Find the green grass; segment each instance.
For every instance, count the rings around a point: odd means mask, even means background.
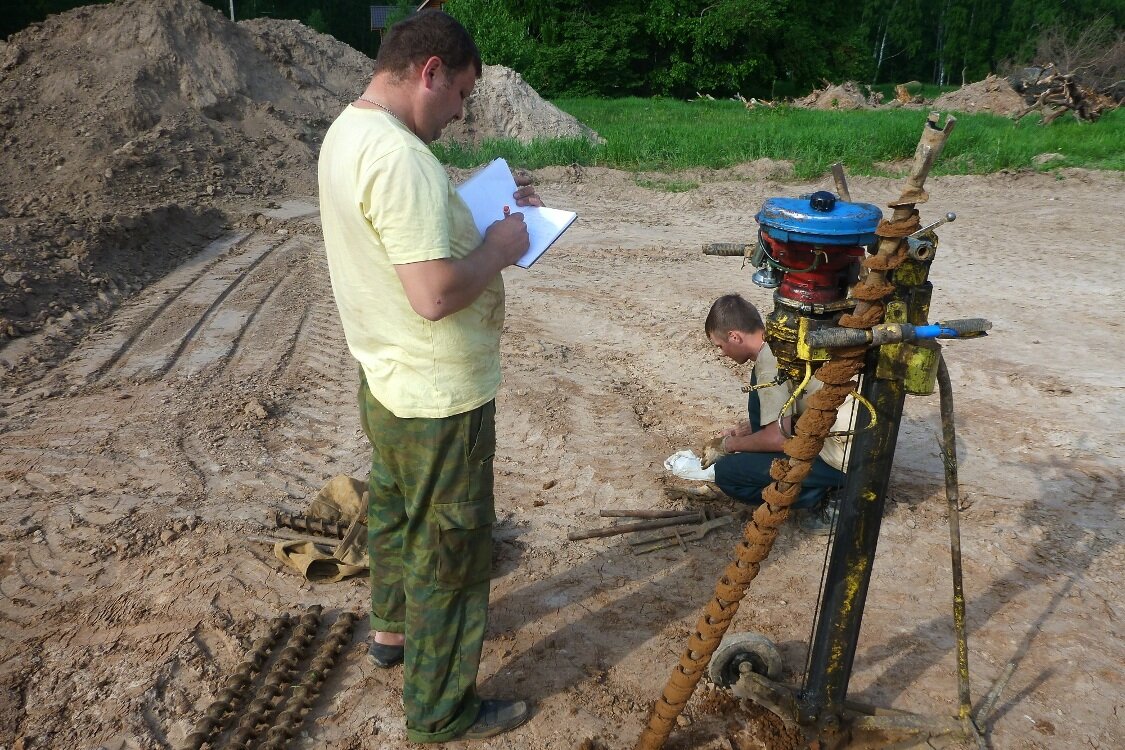
[[[452,166],[471,168],[502,156],[512,164],[531,169],[552,165],[604,166],[631,171],[671,171],[694,168],[721,168],[762,158],[792,161],[798,178],[821,176],[835,161],[842,161],[851,174],[883,174],[877,163],[911,159],[926,117],[926,110],[887,109],[874,111],[831,112],[788,108],[746,110],[739,102],[625,98],[612,100],[585,98],[556,100],[555,104],[597,131],[607,142],[600,146],[581,140],[539,140],[525,146],[513,140],[485,142],[479,149],[433,146],[438,158]],[[1097,123],[1079,123],[1067,115],[1046,127],[1040,126],[1034,114],[1017,123],[1007,118],[983,114],[957,114],[957,124],[933,173],[938,174],[980,174],[1008,170],[1072,167],[1125,171],[1125,111],[1119,110],[1104,115]],[[1062,157],[1039,167],[1034,164],[1036,154],[1061,153]],[[690,189],[670,182],[658,189]]]
[[[634,183],[643,188],[672,193],[690,191],[699,187],[699,183],[691,180],[667,179],[649,179],[637,177]]]

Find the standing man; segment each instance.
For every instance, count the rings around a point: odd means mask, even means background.
[[[372,445],[368,515],[371,594],[372,660],[383,669],[404,662],[403,700],[409,741],[430,742],[491,737],[525,722],[529,714],[525,701],[482,700],[475,689],[486,624],[494,521],[493,460],[495,451],[494,400],[500,380],[499,343],[504,317],[504,291],[501,270],[517,261],[530,245],[522,214],[514,212],[490,225],[483,238],[440,163],[426,146],[459,117],[482,69],[479,53],[468,32],[453,18],[439,11],[422,11],[393,26],[381,44],[371,82],[327,130],[319,160],[321,216],[333,292],[350,351],[361,366],[360,422]],[[542,205],[533,187],[523,184],[512,197],[516,206]]]
[[[749,391],[747,420],[722,432],[705,447],[703,466],[715,466],[715,482],[724,493],[739,501],[755,505],[762,502],[762,490],[771,483],[770,468],[773,461],[781,457],[786,436],[793,434],[793,425],[804,410],[804,397],[815,391],[820,381],[812,380],[805,394],[796,401],[795,413],[778,417],[793,392],[794,384],[789,380],[785,384]],[[753,362],[750,385],[761,385],[773,382],[777,374],[777,362],[765,341],[764,325],[758,309],[739,295],[730,293],[714,302],[705,321],[705,332],[711,342],[726,356],[738,363]],[[828,502],[829,492],[843,486],[847,445],[847,437],[829,436],[803,484],[800,494],[792,508],[803,511],[798,518],[799,527],[811,533],[827,534],[831,527],[831,509]],[[848,430],[849,400],[840,410],[842,426],[838,420],[835,430]]]

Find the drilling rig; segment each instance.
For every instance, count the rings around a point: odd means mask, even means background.
[[[743,257],[754,269],[753,282],[774,291],[774,307],[766,317],[766,340],[778,362],[779,381],[790,381],[798,396],[814,376],[821,382],[771,470],[772,480],[721,577],[637,742],[636,750],[660,750],[703,674],[733,694],[764,707],[801,732],[806,748],[844,748],[855,736],[870,731],[924,738],[943,735],[985,746],[980,727],[990,701],[973,717],[969,692],[968,652],[961,568],[957,468],[951,384],[938,339],[982,336],[992,325],[982,318],[928,323],[932,286],[927,277],[938,250],[937,228],[956,219],[953,213],[922,227],[917,206],[929,200],[923,184],[956,122],[932,112],[925,123],[910,173],[887,218],[876,205],[852,202],[841,164],[833,168],[836,192],[820,191],[798,197],[768,199],[755,217],[759,225],[757,243],[706,245],[705,254]],[[955,716],[926,716],[858,704],[847,695],[889,484],[890,473],[906,395],[930,395],[939,390],[946,491],[949,512],[953,589],[953,620],[958,656],[958,708]],[[832,534],[803,685],[782,684],[782,655],[768,639],[753,633],[727,633],[733,616],[770,549],[847,396],[860,405],[850,432],[850,460]]]

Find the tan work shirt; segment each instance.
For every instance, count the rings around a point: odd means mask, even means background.
[[[760,406],[760,428],[778,420],[783,408],[798,384],[790,380],[780,385],[757,390]],[[846,436],[828,436],[819,455],[829,465],[841,471],[846,471],[847,450],[850,438]],[[761,385],[774,381],[778,371],[777,362],[769,346],[765,344],[759,353],[753,368],[756,384]],[[849,395],[840,408],[832,431],[850,431],[854,423],[855,400]],[[796,418],[806,409],[806,398],[821,387],[822,383],[814,377],[809,383],[804,393],[786,410],[784,415]]]

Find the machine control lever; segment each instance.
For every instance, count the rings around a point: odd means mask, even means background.
[[[836,348],[856,346],[872,346],[937,338],[965,338],[983,335],[993,326],[990,321],[983,319],[958,319],[927,325],[916,326],[904,323],[886,323],[877,325],[870,329],[859,329],[835,327],[810,331],[807,337],[809,346],[815,348]]]
[[[703,246],[703,254],[711,256],[741,257],[749,254],[756,246],[755,244],[737,243],[710,243]]]
[[[951,223],[955,221],[957,217],[956,213],[950,212],[941,219],[925,227],[910,235],[911,238],[919,238],[926,233],[946,223]]]

